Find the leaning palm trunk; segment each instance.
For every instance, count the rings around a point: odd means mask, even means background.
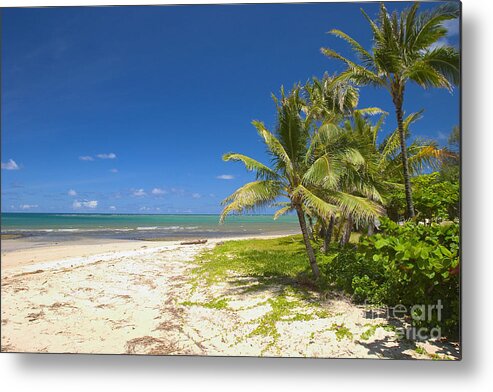
[[[346,221],[344,226],[344,230],[341,237],[340,242],[340,247],[344,246],[349,242],[352,230],[353,224],[353,218],[351,214],[349,214],[346,219]]]
[[[335,217],[333,214],[330,218],[328,226],[325,227],[324,234],[324,244],[323,249],[326,256],[328,253],[330,243],[333,233],[335,222]]]
[[[313,220],[311,216],[309,215],[307,216],[308,220],[308,231],[310,240],[315,240],[314,235],[314,229]]]
[[[304,213],[301,206],[297,206],[296,209],[297,214],[306,249],[312,271],[316,280],[320,277],[320,274],[315,255],[313,248],[310,241],[309,235]]]
[[[405,190],[406,206],[407,218],[411,219],[415,217],[414,207],[413,206],[412,193],[408,160],[407,151],[403,121],[403,113],[402,108],[403,94],[395,94],[397,95],[393,98],[393,102],[395,106],[396,117],[397,121],[400,145],[401,149],[401,156],[403,168],[403,173]]]

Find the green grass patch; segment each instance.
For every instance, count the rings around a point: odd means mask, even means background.
[[[185,301],[181,303],[182,305],[187,306],[199,306],[211,309],[217,309],[219,310],[228,308],[228,299],[224,298],[220,298],[222,299],[215,299],[208,302],[199,302]]]
[[[452,360],[452,358],[446,355],[441,355],[434,353],[430,353],[420,346],[418,346],[413,350],[417,353],[421,355],[425,355],[426,356],[432,360]]]
[[[368,340],[369,339],[375,334],[376,330],[380,327],[384,327],[384,325],[382,324],[377,324],[371,326],[365,331],[360,335],[360,339],[364,340]]]
[[[271,339],[269,343],[263,351],[275,346],[280,336],[277,327],[277,322],[309,321],[318,318],[329,316],[329,312],[322,308],[320,304],[313,302],[305,292],[289,287],[284,289],[283,293],[273,298],[270,298],[265,302],[270,305],[271,310],[261,317],[253,321],[258,326],[246,337],[260,336],[267,337]]]
[[[192,285],[197,286],[201,281],[208,285],[223,281],[233,274],[248,277],[257,278],[259,283],[271,284],[275,282],[288,284],[294,281],[304,284],[313,283],[305,246],[301,235],[295,235],[271,239],[260,239],[228,241],[212,249],[201,254],[196,260],[199,265],[193,271]],[[317,259],[320,268],[322,267],[335,257],[336,253],[332,251],[330,255],[326,256],[318,252]],[[316,250],[320,249],[321,244],[314,243],[313,245]],[[253,291],[261,288],[254,285],[248,290]]]
[[[248,338],[259,336],[267,338],[268,342],[263,352],[275,347],[280,337],[278,322],[308,321],[319,318],[327,318],[332,316],[321,304],[312,289],[319,288],[313,281],[304,243],[300,234],[278,238],[227,241],[199,255],[196,259],[197,267],[192,270],[191,279],[193,290],[199,287],[206,287],[227,281],[243,293],[258,293],[275,290],[274,296],[255,306],[270,305],[270,310],[262,316],[250,321],[256,327],[246,336],[238,338],[237,343]],[[206,303],[186,302],[182,303],[191,306],[200,306],[217,309],[227,309],[227,302],[217,300]],[[317,261],[321,267],[335,257],[335,252],[331,251],[329,257],[317,252]],[[349,330],[343,328],[336,334],[341,338],[353,338]],[[313,243],[314,249],[319,250],[322,243]]]
[[[199,266],[192,271],[197,279],[204,280],[206,284],[216,283],[222,281],[232,273],[259,278],[293,278],[308,268],[308,262],[304,245],[300,236],[290,236],[281,238],[228,241],[212,249],[201,254],[196,260]]]
[[[353,339],[353,335],[352,333],[344,324],[338,325],[334,323],[332,326],[330,330],[335,332],[336,337],[338,341],[340,341],[344,339],[352,340]]]
[[[415,352],[421,355],[426,355],[427,357],[428,353],[424,348],[423,348],[419,346],[415,348]]]

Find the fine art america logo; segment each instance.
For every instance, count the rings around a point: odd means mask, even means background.
[[[382,307],[376,308],[370,305],[365,301],[364,305],[366,309],[366,317],[372,319],[383,318],[389,320],[398,320],[400,321],[411,318],[411,323],[407,326],[396,326],[395,330],[398,338],[401,339],[420,340],[441,339],[441,328],[437,327],[429,328],[424,326],[419,328],[420,325],[425,325],[432,322],[437,325],[442,319],[442,314],[443,306],[441,300],[438,300],[436,304],[416,304],[411,306],[407,306],[402,304],[398,304],[392,307]]]
[[[444,307],[440,298],[436,304],[419,304],[411,305],[398,304],[394,306],[377,306],[373,304],[368,299],[362,303],[365,310],[365,318],[370,319],[374,319],[387,320],[395,332],[398,339],[404,339],[424,341],[425,340],[440,340],[442,337],[441,328],[437,326],[442,320],[442,314]],[[326,292],[321,295],[321,301],[327,301],[331,296],[330,292]],[[431,324],[434,327],[430,328]]]

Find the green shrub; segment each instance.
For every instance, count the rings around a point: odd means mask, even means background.
[[[426,219],[437,222],[445,220],[454,220],[459,218],[459,202],[460,198],[459,185],[458,181],[445,181],[440,177],[440,173],[436,172],[431,174],[423,175],[418,176],[412,179],[413,201],[417,219],[422,221]],[[387,212],[390,218],[396,221],[400,220],[405,214],[406,204],[405,195],[403,190],[398,190],[393,193],[389,199],[387,205]]]
[[[452,222],[446,222],[429,226],[409,222],[401,226],[388,219],[384,219],[380,228],[381,232],[370,237],[362,236],[357,247],[349,247],[341,251],[326,267],[327,279],[341,289],[352,295],[354,301],[390,305],[402,304],[409,308],[415,305],[435,305],[439,299],[443,307],[440,320],[436,320],[436,315],[420,323],[429,327],[440,326],[445,334],[457,334],[459,318],[459,277],[457,273],[459,258],[459,224]]]

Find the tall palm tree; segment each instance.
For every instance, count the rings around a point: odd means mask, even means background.
[[[339,210],[351,213],[358,219],[372,219],[381,212],[380,206],[363,197],[356,196],[340,191],[337,186],[343,172],[342,168],[348,165],[361,165],[361,155],[353,148],[342,145],[329,149],[323,146],[334,129],[328,125],[313,129],[313,121],[302,112],[306,105],[301,96],[298,86],[286,97],[282,88],[280,100],[273,96],[277,110],[277,125],[274,133],[270,132],[261,121],[252,122],[266,146],[268,152],[272,159],[272,168],[252,158],[241,154],[229,153],[223,156],[224,161],[241,161],[249,171],[255,172],[256,180],[243,185],[223,201],[224,207],[221,216],[222,222],[229,213],[242,212],[265,206],[277,205],[280,198],[288,199],[276,213],[275,217],[290,211],[296,212],[313,275],[317,280],[320,274],[313,248],[310,241],[305,214],[306,209],[327,221]]]
[[[359,176],[358,180],[352,179],[351,184],[365,184],[374,188],[376,193],[366,196],[373,200],[380,195],[379,201],[385,205],[386,198],[397,189],[402,189],[402,168],[401,149],[399,139],[399,129],[396,129],[380,142],[378,140],[387,113],[382,113],[376,123],[356,109],[352,116],[345,121],[343,126],[348,138],[352,140],[353,145],[363,156],[365,163],[365,170],[354,173],[352,177]],[[406,143],[410,175],[419,175],[426,169],[436,170],[441,167],[442,163],[450,154],[447,149],[440,149],[434,141],[417,139]],[[407,142],[410,138],[412,125],[421,118],[421,112],[415,112],[403,119],[404,136]],[[369,234],[373,231],[372,221],[369,225]]]
[[[452,89],[459,81],[459,52],[450,46],[439,45],[439,41],[446,36],[447,30],[443,25],[444,21],[459,17],[459,5],[454,2],[449,2],[428,12],[418,13],[419,3],[415,3],[412,7],[400,13],[389,14],[383,2],[377,19],[373,20],[362,10],[364,16],[370,24],[373,37],[373,47],[368,51],[359,43],[344,32],[334,29],[329,32],[348,42],[358,58],[357,63],[328,48],[320,49],[324,55],[344,62],[348,68],[338,76],[338,80],[350,80],[359,85],[370,85],[387,89],[391,96],[395,111],[398,128],[408,217],[413,218],[415,214],[413,205],[409,167],[403,124],[404,112],[403,108],[405,88],[408,81],[412,81],[424,88],[432,87]]]

